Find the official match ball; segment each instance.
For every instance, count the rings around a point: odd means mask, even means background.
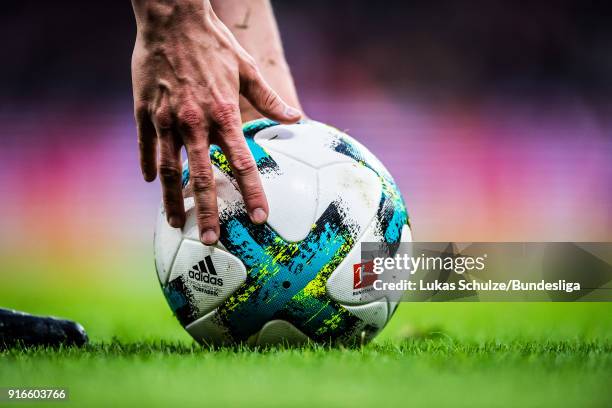
[[[244,125],[243,133],[258,167],[270,209],[267,223],[261,226],[251,223],[227,158],[219,147],[211,146],[210,155],[214,170],[221,230],[219,242],[212,247],[200,243],[194,211],[194,203],[187,163],[183,167],[183,184],[187,219],[183,229],[175,229],[168,224],[162,206],[157,219],[154,242],[156,267],[163,292],[175,316],[192,337],[201,343],[211,345],[247,344],[252,345],[315,343],[352,345],[367,343],[385,326],[396,309],[398,300],[372,290],[372,277],[362,265],[360,243],[377,242],[394,246],[411,240],[407,211],[399,190],[385,167],[363,146],[345,133],[324,124],[310,120],[290,125],[283,125],[262,118]]]

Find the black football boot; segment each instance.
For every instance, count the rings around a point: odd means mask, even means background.
[[[57,347],[61,345],[70,346],[82,346],[89,340],[83,327],[76,322],[50,317],[36,316],[14,310],[4,309],[0,308],[0,350],[17,345],[25,347],[42,346]]]

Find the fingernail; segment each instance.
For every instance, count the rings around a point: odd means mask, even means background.
[[[171,215],[173,216],[170,216],[168,221],[171,226],[175,228],[179,228],[183,226],[182,225],[181,218],[180,217],[176,215]]]
[[[285,115],[292,117],[301,116],[301,112],[293,107],[287,106],[285,108]]]
[[[208,245],[212,245],[216,243],[218,239],[216,232],[212,229],[211,229],[204,231],[201,236],[201,239],[204,244]]]
[[[151,182],[155,180],[155,174],[147,173],[143,172],[142,174],[145,181],[150,183]]]
[[[265,211],[261,208],[257,208],[252,211],[251,216],[252,221],[257,224],[261,224],[265,222],[267,218],[267,215]]]

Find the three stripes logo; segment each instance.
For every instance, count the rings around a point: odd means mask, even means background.
[[[221,277],[218,277],[211,258],[210,256],[206,256],[203,260],[199,261],[197,264],[193,265],[189,271],[189,278],[196,280],[200,282],[207,283],[218,286],[223,286],[223,281]]]

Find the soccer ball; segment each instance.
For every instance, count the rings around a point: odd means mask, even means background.
[[[321,123],[309,120],[290,125],[281,125],[271,120],[261,119],[244,124],[243,132],[258,167],[270,209],[268,221],[263,225],[254,225],[250,221],[227,159],[219,147],[210,147],[218,197],[221,231],[219,243],[209,247],[200,242],[194,211],[194,203],[186,162],[183,171],[183,182],[187,220],[182,230],[169,227],[162,206],[157,221],[154,244],[157,273],[165,296],[172,310],[185,329],[200,343],[212,345],[247,344],[251,345],[292,344],[307,342],[350,345],[367,343],[385,326],[396,309],[397,300],[381,294],[378,298],[372,295],[372,279],[368,278],[361,264],[360,242],[387,242],[390,248],[411,240],[407,211],[398,188],[384,166],[364,147],[345,133]]]

